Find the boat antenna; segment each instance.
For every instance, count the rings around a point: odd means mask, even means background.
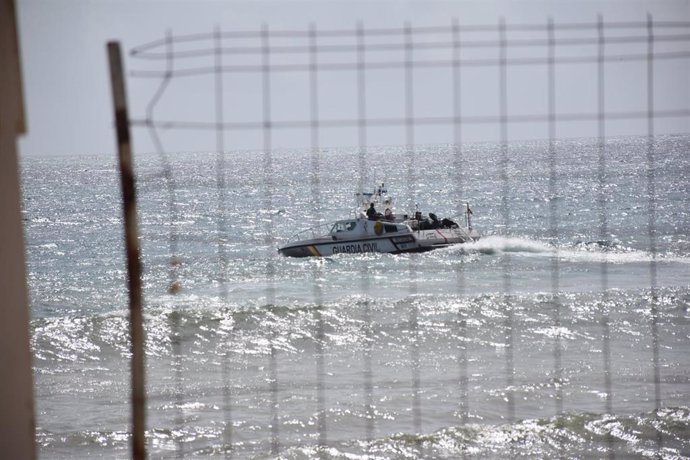
[[[466,216],[467,228],[470,230],[472,230],[471,219],[472,212],[469,205],[469,202],[466,202]]]

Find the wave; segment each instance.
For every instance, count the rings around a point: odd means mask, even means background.
[[[471,252],[478,252],[484,254],[491,255],[503,253],[520,253],[543,254],[549,254],[554,253],[555,248],[547,243],[516,237],[489,236],[474,242],[465,244],[461,247],[466,251]]]
[[[458,295],[410,295],[396,303],[360,295],[323,305],[317,303],[245,306],[224,304],[220,299],[185,298],[178,305],[172,302],[146,308],[148,389],[155,428],[146,433],[153,457],[181,454],[195,458],[232,452],[234,458],[268,458],[272,433],[270,417],[262,417],[271,393],[279,396],[280,458],[447,458],[562,457],[601,458],[611,448],[617,458],[659,454],[677,458],[690,452],[690,411],[678,390],[689,382],[682,370],[682,353],[662,355],[676,373],[662,372],[663,400],[671,407],[640,414],[652,403],[637,400],[635,395],[649,391],[647,359],[638,357],[648,344],[649,320],[644,313],[649,291],[612,292],[605,296],[574,294],[562,297],[560,328],[548,328],[553,301],[549,295],[533,294],[507,299],[497,294],[466,298]],[[37,435],[43,457],[57,457],[62,452],[85,452],[85,456],[121,457],[127,446],[126,415],[109,415],[103,423],[100,409],[107,407],[115,414],[127,414],[126,385],[129,353],[127,315],[123,313],[32,320],[37,389],[45,408]],[[617,331],[611,349],[617,358],[617,369],[632,369],[614,380],[614,413],[604,415],[598,387],[587,382],[602,380],[593,352],[602,342],[596,336],[601,300],[606,299],[612,331]],[[683,350],[682,331],[688,303],[688,288],[658,290],[660,341],[671,350]],[[513,324],[520,333],[520,349],[530,351],[520,358],[514,394],[526,403],[517,405],[515,421],[505,423],[504,387],[505,306],[514,306]],[[424,431],[419,434],[410,431],[412,357],[415,349],[423,359],[423,375],[418,386]],[[366,385],[365,352],[374,359],[370,382],[376,396],[371,419],[377,437],[365,439],[357,424],[369,417],[358,392]],[[468,347],[468,381],[474,389],[469,414],[460,412],[462,400],[457,388],[457,363],[460,347]],[[327,451],[314,446],[318,428],[313,402],[320,384],[326,397]],[[567,403],[581,412],[556,415],[548,409],[536,409],[563,383]],[[554,337],[563,345],[565,362],[579,363],[559,379],[551,378]],[[232,409],[234,444],[229,444],[221,417]],[[271,359],[280,383],[278,393],[272,393]],[[232,380],[230,403],[225,400],[227,369]],[[66,398],[76,403],[73,410],[62,410]],[[327,363],[321,372],[314,364],[320,359]]]
[[[477,253],[488,255],[514,254],[535,257],[556,257],[560,260],[574,262],[608,263],[613,264],[642,263],[650,263],[654,261],[664,263],[677,263],[690,264],[690,258],[667,253],[656,254],[627,247],[616,241],[599,241],[585,242],[577,241],[572,244],[564,246],[556,246],[546,242],[519,237],[509,237],[492,235],[471,243],[460,246],[456,250],[467,253]]]
[[[319,447],[312,442],[293,438],[290,434],[278,441],[283,447],[279,458],[292,459],[326,458],[337,459],[370,458],[403,458],[407,459],[428,458],[448,459],[465,458],[562,458],[565,452],[566,458],[633,458],[687,459],[690,452],[690,407],[667,407],[647,412],[629,415],[621,414],[572,413],[542,418],[521,420],[513,423],[499,424],[470,423],[441,429],[429,434],[397,433],[370,440],[331,440],[328,446]],[[152,454],[171,453],[186,443],[195,456],[207,456],[232,450],[240,458],[263,458],[267,450],[272,447],[268,439],[256,442],[237,442],[230,446],[222,424],[206,425],[202,423],[174,429],[156,428],[147,431],[146,436],[151,442]],[[126,452],[130,439],[129,433],[118,430],[86,430],[67,433],[48,431],[38,428],[37,441],[44,454],[60,448],[89,448],[100,455]]]
[[[415,434],[401,433],[367,442],[343,442],[338,447],[328,447],[328,458],[358,458],[362,455],[369,455],[375,458],[437,458],[442,459],[467,458],[542,458],[561,457],[567,451],[567,458],[598,458],[607,456],[622,457],[687,458],[690,448],[690,409],[686,407],[671,407],[634,415],[623,415],[580,413],[567,414],[546,418],[524,420],[510,424],[497,425],[473,423],[442,429],[430,434]],[[317,447],[298,447],[285,454],[283,458],[310,458],[319,455]]]
[[[174,356],[174,345],[184,342],[186,347],[202,354],[224,356],[228,346],[238,354],[270,354],[274,332],[281,336],[273,345],[289,352],[319,340],[319,328],[325,328],[330,332],[323,339],[328,346],[347,344],[352,347],[361,346],[371,340],[389,343],[392,337],[374,332],[371,328],[389,327],[394,331],[408,326],[407,312],[413,307],[423,311],[426,319],[419,327],[431,337],[443,337],[438,332],[454,326],[459,313],[479,328],[489,327],[497,317],[502,317],[507,301],[502,293],[487,293],[471,296],[433,293],[429,294],[409,294],[395,300],[359,294],[325,302],[262,303],[258,300],[249,304],[230,303],[217,297],[184,296],[150,303],[145,309],[146,351],[150,357]],[[127,311],[117,311],[88,314],[67,314],[55,317],[35,318],[31,321],[31,342],[36,362],[42,372],[51,372],[62,363],[98,364],[108,357],[126,357],[129,353],[129,324]],[[604,298],[600,294],[583,293],[560,296],[563,308],[571,313],[562,317],[562,328],[552,328],[550,323],[534,322],[532,315],[548,312],[551,302],[551,294],[531,293],[512,296],[510,303],[526,314],[514,317],[516,322],[526,321],[524,334],[536,340],[558,336],[567,341],[583,336],[577,330],[589,321],[590,310]],[[663,287],[656,290],[656,306],[661,319],[674,323],[686,313],[690,293],[687,287]],[[648,289],[609,292],[606,297],[612,315],[633,309],[642,310],[648,309],[651,295]],[[472,338],[477,343],[491,342],[493,329],[487,329],[487,336],[477,335]],[[644,330],[644,323],[625,323],[626,330]],[[395,333],[396,340],[404,344],[409,337]],[[366,310],[369,324],[361,320]]]

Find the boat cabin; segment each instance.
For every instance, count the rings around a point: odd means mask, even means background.
[[[404,223],[381,221],[383,220],[374,221],[363,218],[356,218],[352,219],[342,220],[336,222],[329,233],[334,240],[343,240],[361,237],[382,236],[380,235],[395,233],[408,233],[411,231],[408,225]]]

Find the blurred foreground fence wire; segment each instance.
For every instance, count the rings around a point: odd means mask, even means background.
[[[158,158],[167,201],[169,288],[173,294],[185,285],[179,278],[186,243],[180,235],[181,206],[185,205],[170,160],[171,152],[206,151],[214,153],[217,202],[205,205],[215,209],[217,241],[214,279],[221,299],[231,298],[225,273],[234,262],[227,249],[232,230],[225,217],[229,198],[227,175],[233,173],[234,155],[251,155],[262,163],[261,177],[254,181],[262,190],[260,209],[273,210],[276,190],[274,151],[284,147],[309,151],[309,163],[302,165],[311,195],[311,219],[323,218],[323,169],[329,166],[328,147],[347,145],[357,150],[357,164],[347,168],[359,192],[373,184],[369,154],[373,145],[398,146],[404,150],[407,172],[402,188],[408,209],[414,209],[414,191],[421,144],[445,143],[451,146],[454,161],[453,194],[462,197],[468,192],[463,167],[466,143],[485,141],[498,143],[500,214],[496,218],[507,235],[518,226],[509,201],[516,185],[511,181],[511,145],[515,140],[544,139],[549,145],[540,173],[548,179],[548,194],[555,197],[560,187],[556,172],[562,167],[558,141],[567,137],[597,138],[596,197],[595,209],[601,241],[609,237],[607,176],[609,172],[607,137],[629,135],[647,137],[647,235],[649,246],[650,331],[653,357],[654,408],[661,409],[659,332],[655,296],[657,285],[657,216],[655,135],[687,132],[689,110],[684,100],[666,95],[659,90],[690,57],[690,22],[655,22],[651,16],[640,22],[607,22],[602,17],[587,23],[512,24],[503,20],[493,25],[464,25],[457,20],[435,27],[366,28],[364,24],[338,30],[321,30],[315,24],[304,30],[283,30],[227,31],[219,27],[207,33],[177,36],[168,31],[164,38],[131,49],[129,77],[152,96],[129,125],[147,130]],[[504,305],[504,338],[505,420],[516,421],[514,332],[513,261],[507,252],[500,259]],[[325,312],[316,310],[314,386],[317,418],[314,426],[302,428],[315,433],[314,444],[325,449],[329,444],[327,364],[324,358]],[[281,355],[273,329],[270,334],[269,382],[271,431],[270,455],[282,452],[281,401],[290,395],[291,387],[282,384]],[[409,310],[408,325],[412,337],[408,373],[412,383],[411,431],[424,433],[425,400],[422,384],[419,343],[421,313],[416,303]],[[367,327],[361,383],[365,441],[370,442],[376,437],[371,329]],[[610,318],[605,307],[599,317],[605,413],[614,413]],[[457,358],[457,399],[446,403],[457,406],[461,425],[469,422],[471,362],[466,346],[458,345]],[[223,365],[223,409],[227,423],[226,440],[229,456],[237,436],[233,431],[233,379],[237,378],[226,361]],[[551,258],[552,328],[561,330],[562,316],[560,263],[557,255]],[[276,305],[275,259],[265,256],[265,305]],[[265,214],[260,231],[267,254],[275,253],[277,239],[273,215]],[[548,236],[554,240],[559,236],[562,212],[556,199],[548,203]],[[564,348],[558,333],[553,342],[553,381],[561,382]],[[604,256],[599,266],[600,290],[608,293],[610,264]],[[559,384],[555,385],[553,415],[563,414],[565,394]],[[319,282],[303,288],[311,293],[315,306],[324,304]],[[409,259],[409,293],[416,293],[416,259]],[[467,291],[463,264],[456,269],[457,294]],[[371,279],[365,267],[359,277],[361,292],[371,293]],[[369,301],[364,301],[360,320],[369,325],[372,316]],[[460,336],[465,336],[468,319],[460,313],[456,323]],[[178,399],[184,399],[179,362],[176,376]],[[323,265],[311,266],[314,281],[322,276]],[[180,358],[187,352],[177,343],[175,352]],[[659,433],[656,446],[661,449],[664,441]],[[457,213],[462,214],[464,203],[457,202]],[[180,441],[177,452],[184,454],[184,443]]]

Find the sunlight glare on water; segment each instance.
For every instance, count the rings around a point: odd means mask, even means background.
[[[461,171],[455,171],[451,146],[418,147],[414,181],[408,174],[405,150],[380,148],[371,150],[372,175],[385,170],[386,177],[369,177],[373,184],[384,180],[400,211],[410,194],[423,211],[454,218],[470,201],[474,225],[482,234],[480,241],[421,254],[340,254],[326,258],[295,259],[279,256],[277,246],[316,220],[326,223],[352,214],[356,181],[335,165],[357,160],[356,150],[332,150],[327,154],[342,161],[322,163],[319,195],[315,197],[300,165],[310,152],[275,152],[270,190],[260,162],[247,155],[233,157],[233,171],[226,171],[225,235],[220,233],[214,154],[171,155],[177,202],[171,212],[157,157],[138,158],[141,235],[145,270],[148,438],[152,456],[181,455],[192,457],[232,453],[233,458],[264,458],[277,448],[281,458],[443,458],[551,457],[567,451],[570,457],[645,456],[657,451],[657,438],[663,437],[662,457],[690,457],[689,288],[690,168],[687,136],[657,139],[655,250],[650,251],[645,142],[633,137],[608,142],[611,190],[605,206],[609,235],[600,235],[595,143],[560,141],[558,196],[550,197],[547,178],[534,172],[548,150],[543,142],[512,146],[509,205],[513,224],[504,228],[496,184],[501,182],[496,145],[468,145]],[[128,452],[129,351],[122,235],[115,166],[101,158],[25,159],[23,171],[39,443],[41,456],[51,458],[87,456],[121,457]],[[658,330],[660,383],[654,381],[652,321]],[[557,236],[550,237],[549,200],[558,204]],[[182,288],[175,296],[168,293],[172,275]],[[179,250],[171,264],[171,231]],[[454,178],[461,172],[464,179],[461,197]],[[656,388],[661,392],[661,406],[656,408]],[[607,395],[607,372],[613,393]]]

